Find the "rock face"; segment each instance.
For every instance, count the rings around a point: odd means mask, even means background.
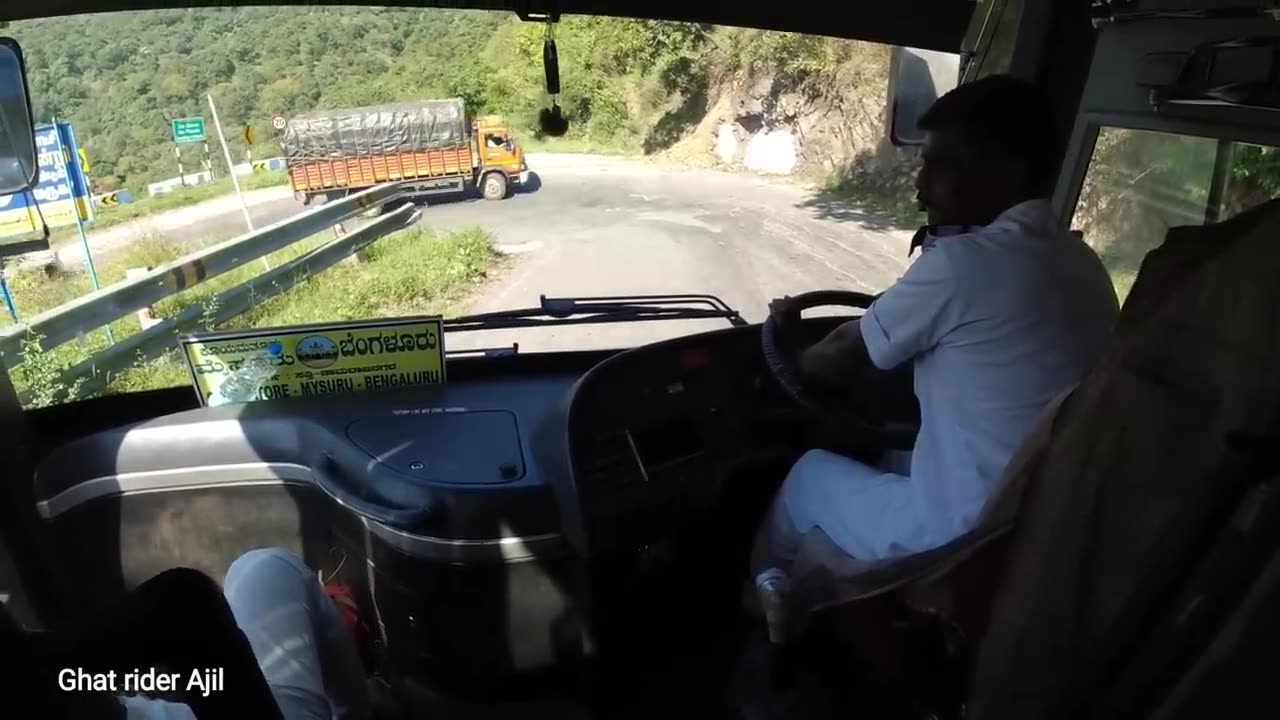
[[[738,148],[739,142],[736,130],[737,126],[729,122],[721,122],[718,126],[715,143],[713,151],[720,162],[727,165],[733,164],[738,156]]]
[[[794,171],[798,162],[796,142],[792,132],[785,127],[774,130],[762,129],[751,136],[748,140],[741,160],[746,168],[760,173],[788,175]]]
[[[756,172],[785,175],[803,173],[836,182],[855,182],[888,193],[910,193],[919,157],[914,148],[896,148],[890,144],[885,133],[888,66],[888,48],[867,45],[821,81],[811,78],[799,80],[773,69],[756,70],[711,87],[707,113],[687,140],[720,164],[745,167]]]

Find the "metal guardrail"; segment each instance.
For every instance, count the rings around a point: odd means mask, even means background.
[[[413,223],[421,211],[409,205],[405,205],[360,228],[292,260],[265,272],[216,296],[209,305],[214,309],[209,313],[203,304],[193,305],[141,332],[118,341],[106,349],[63,372],[59,381],[68,388],[79,381],[78,393],[85,395],[96,393],[106,388],[113,375],[141,362],[156,358],[174,349],[179,335],[196,327],[203,322],[220,323],[235,317],[257,305],[290,289],[299,283],[350,256],[390,232]]]
[[[397,197],[401,190],[394,183],[369,189],[307,211],[253,232],[197,252],[161,266],[138,278],[107,287],[30,318],[26,323],[0,330],[0,361],[6,370],[22,363],[22,342],[42,335],[41,349],[48,350],[206,280],[227,272],[319,232]]]

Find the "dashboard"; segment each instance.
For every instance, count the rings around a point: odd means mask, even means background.
[[[50,452],[37,468],[34,491],[38,515],[52,523],[102,501],[189,490],[218,491],[272,483],[315,488],[335,504],[401,547],[464,548],[479,555],[485,542],[504,547],[562,544],[579,556],[591,557],[652,541],[691,503],[706,499],[728,468],[762,454],[807,445],[806,416],[772,379],[759,351],[759,327],[750,325],[681,337],[610,355],[584,372],[565,369],[456,379],[447,384],[192,409],[83,436]],[[815,331],[831,324],[831,318],[818,318]]]
[[[555,372],[454,381],[449,384],[341,395],[293,398],[188,410],[83,436],[50,452],[37,467],[34,491],[38,514],[47,522],[59,521],[102,502],[192,490],[227,491],[271,483],[315,488],[395,542],[476,548],[483,542],[564,542],[580,556],[606,552],[659,531],[667,504],[714,476],[717,464],[747,449],[784,442],[799,413],[770,378],[760,357],[758,327],[743,327],[680,338],[613,355],[586,372]]]
[[[37,465],[33,488],[35,513],[50,550],[49,563],[71,589],[65,612],[76,613],[175,566],[191,567],[220,578],[238,555],[257,547],[285,547],[325,575],[353,583],[382,620],[387,648],[409,667],[430,667],[433,675],[456,673],[490,685],[495,674],[545,669],[606,647],[625,648],[651,631],[633,619],[643,614],[659,625],[690,617],[681,606],[660,612],[672,557],[690,557],[684,540],[708,529],[727,476],[764,458],[793,457],[814,444],[812,416],[783,394],[762,360],[758,325],[691,335],[605,356],[546,355],[451,366],[447,384],[188,409],[78,436],[47,452]],[[691,573],[706,575],[703,560],[691,560]],[[828,318],[816,318],[815,333],[830,325]]]

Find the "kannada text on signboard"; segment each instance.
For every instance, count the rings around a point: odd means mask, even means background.
[[[29,191],[0,196],[0,237],[23,235],[39,231],[42,222],[51,228],[74,224],[78,221],[92,220],[94,215],[86,178],[80,163],[81,158],[70,124],[61,123],[41,125],[34,129],[40,178],[37,185]]]
[[[381,321],[364,324],[344,324],[323,328],[283,328],[276,332],[195,338],[183,344],[198,393],[205,404],[328,394],[440,383],[444,381],[443,327],[439,319],[415,319],[411,321]],[[235,399],[228,397],[243,390],[237,385],[250,372],[257,372],[248,396]],[[266,370],[255,370],[250,364],[255,362]]]

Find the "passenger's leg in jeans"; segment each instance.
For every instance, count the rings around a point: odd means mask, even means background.
[[[230,566],[224,584],[224,592],[239,627],[243,630],[286,720],[365,720],[372,715],[363,668],[355,643],[331,599],[325,593],[315,573],[296,556],[282,549],[260,549],[244,554]]]

